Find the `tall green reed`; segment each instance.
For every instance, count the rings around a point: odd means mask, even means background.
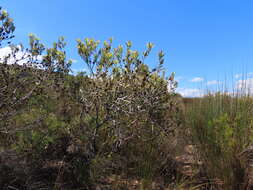
[[[240,157],[240,153],[244,151],[252,143],[253,137],[253,99],[250,94],[244,89],[234,90],[233,93],[220,92],[213,94],[210,93],[201,98],[197,99],[190,104],[187,105],[186,110],[186,123],[190,130],[190,134],[192,142],[196,147],[199,159],[203,162],[201,168],[206,177],[210,180],[221,180],[223,183],[223,189],[242,189],[247,184],[248,167],[245,160]]]

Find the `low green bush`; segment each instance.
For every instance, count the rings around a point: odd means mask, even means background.
[[[210,181],[221,180],[223,184],[223,189],[242,189],[247,182],[248,166],[245,161],[239,156],[248,146],[252,144],[253,136],[253,99],[249,96],[244,94],[228,95],[224,93],[218,93],[214,95],[210,94],[188,105],[186,110],[186,121],[189,128],[192,142],[196,147],[199,158],[202,163],[202,170]]]

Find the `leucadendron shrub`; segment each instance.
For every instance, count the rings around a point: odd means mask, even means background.
[[[197,155],[202,163],[201,168],[210,182],[223,184],[222,188],[227,189],[241,189],[247,185],[247,177],[249,170],[245,160],[239,155],[252,143],[253,137],[253,100],[250,95],[238,93],[230,95],[223,93],[216,93],[207,95],[195,101],[187,106],[186,111],[187,123],[190,129],[191,139],[197,150]]]
[[[85,83],[77,78],[75,83],[79,88],[77,100],[81,107],[79,117],[80,123],[75,129],[82,128],[86,137],[86,140],[78,139],[89,148],[87,154],[90,166],[90,176],[96,183],[113,174],[131,176],[137,178],[152,180],[159,175],[161,165],[155,163],[155,158],[164,161],[169,157],[170,153],[167,149],[163,151],[164,144],[176,136],[173,135],[180,125],[180,111],[179,104],[176,100],[175,95],[176,82],[174,80],[174,73],[170,76],[166,76],[163,65],[164,63],[164,54],[161,50],[158,55],[158,66],[152,69],[144,62],[152,50],[153,44],[148,43],[145,51],[141,52],[137,51],[132,48],[132,44],[129,40],[125,46],[114,47],[112,38],[102,44],[92,39],[77,40],[77,46],[78,52],[84,63],[88,69],[82,76],[89,82]],[[173,88],[168,92],[168,84]]]
[[[9,44],[15,28],[6,11],[0,10],[0,25],[4,30],[0,31],[0,48],[4,44],[10,45],[11,53],[0,60],[0,150],[3,158],[3,165],[10,169],[8,174],[13,177],[0,181],[0,187],[11,187],[18,189],[91,189],[102,187],[113,176],[126,180],[137,179],[143,182],[143,189],[151,185],[156,178],[165,178],[168,183],[172,180],[176,168],[168,169],[168,163],[172,162],[174,145],[176,140],[177,134],[182,122],[181,111],[175,92],[177,84],[174,78],[174,73],[167,75],[164,68],[164,54],[161,50],[158,54],[158,65],[151,69],[145,61],[151,52],[153,44],[148,42],[145,52],[140,52],[132,48],[132,44],[129,40],[125,45],[114,46],[112,38],[101,43],[92,39],[77,40],[77,50],[86,71],[74,76],[70,74],[71,61],[67,59],[65,48],[66,44],[62,36],[51,48],[46,48],[35,35],[29,35],[29,47],[25,48],[21,45]],[[17,170],[22,182],[17,185],[10,182],[17,181]],[[0,171],[7,174],[6,169],[0,167]],[[9,155],[3,157],[2,152]]]
[[[77,40],[77,50],[87,68],[87,72],[72,76],[68,74],[69,64],[63,50],[65,43],[62,38],[48,50],[41,63],[46,69],[30,68],[31,73],[28,77],[40,75],[42,79],[15,91],[19,93],[12,93],[13,86],[8,86],[10,93],[5,96],[10,103],[12,110],[18,110],[4,120],[9,138],[8,145],[3,146],[10,148],[25,159],[27,170],[26,184],[42,183],[44,187],[51,188],[55,186],[68,189],[88,187],[92,189],[100,185],[102,189],[104,185],[113,175],[126,180],[136,179],[142,181],[144,186],[150,186],[155,179],[160,178],[168,183],[173,180],[176,172],[173,163],[173,148],[175,148],[177,133],[181,125],[181,112],[179,100],[175,93],[176,83],[174,79],[174,74],[166,76],[163,66],[164,60],[164,52],[159,52],[158,57],[159,65],[152,69],[145,63],[145,59],[150,53],[153,45],[149,42],[144,52],[133,51],[131,42],[127,42],[124,49],[123,46],[113,47],[112,40],[106,41],[102,44],[92,39]],[[20,107],[16,106],[10,97],[20,95]],[[34,88],[24,102],[22,96],[25,89]],[[0,109],[4,114],[8,114],[5,109]],[[173,167],[168,169],[168,162]],[[32,41],[38,41],[31,37]],[[13,78],[17,78],[13,72]]]

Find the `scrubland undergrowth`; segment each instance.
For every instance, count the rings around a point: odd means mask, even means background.
[[[57,189],[61,190],[80,189],[86,190],[111,189],[165,189],[169,190],[176,189],[251,189],[252,175],[251,166],[252,154],[253,100],[248,93],[228,94],[224,93],[208,94],[200,98],[186,99],[175,93],[177,83],[174,79],[174,73],[167,75],[164,69],[164,54],[161,50],[158,55],[158,65],[154,68],[149,68],[145,61],[151,52],[153,44],[148,43],[145,52],[139,52],[133,49],[130,41],[123,46],[114,46],[112,39],[101,43],[93,39],[77,40],[77,51],[82,59],[87,72],[81,72],[75,75],[71,75],[71,60],[68,60],[65,50],[66,43],[62,37],[49,48],[44,45],[36,36],[29,35],[29,48],[14,44],[12,40],[15,27],[12,20],[7,12],[1,9],[0,16],[1,23],[0,34],[0,47],[8,46],[11,50],[10,54],[0,59],[0,190],[17,189],[22,190]]]

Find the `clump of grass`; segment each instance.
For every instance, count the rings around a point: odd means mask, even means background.
[[[222,189],[232,189],[236,190],[241,189],[246,186],[248,173],[247,169],[248,167],[245,161],[238,155],[252,143],[253,137],[253,100],[249,93],[243,93],[237,92],[233,94],[223,93],[209,94],[187,105],[186,118],[187,125],[190,127],[191,139],[197,150],[197,155],[202,162],[202,170],[207,178],[211,181],[218,179],[221,180]]]

